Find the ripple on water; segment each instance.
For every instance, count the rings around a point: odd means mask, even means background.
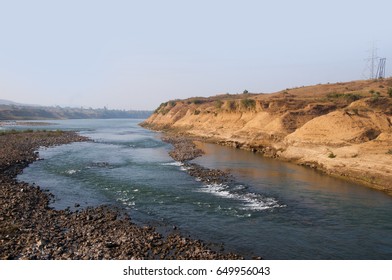
[[[198,191],[200,192],[209,193],[216,196],[234,200],[241,202],[240,210],[251,211],[261,211],[274,208],[284,207],[287,205],[280,204],[278,200],[272,197],[268,197],[263,195],[245,191],[246,187],[242,185],[236,185],[232,187],[228,185],[224,184],[208,184],[202,186]]]

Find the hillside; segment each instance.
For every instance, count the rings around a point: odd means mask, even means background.
[[[142,125],[151,129],[168,131],[200,137],[208,141],[261,153],[266,156],[290,161],[315,168],[336,176],[342,176],[365,184],[392,194],[392,78],[381,80],[371,80],[319,85],[287,89],[271,94],[260,94],[222,95],[206,98],[192,98],[184,100],[174,100],[161,104],[156,110]]]
[[[140,111],[134,110],[130,111],[120,110],[98,109],[74,108],[67,107],[65,108],[57,106],[58,107],[49,107],[25,105],[12,102],[13,101],[0,100],[0,120],[33,120],[56,119],[80,119],[99,118],[103,119],[108,118],[131,118],[144,119],[150,116],[152,112],[150,111]]]

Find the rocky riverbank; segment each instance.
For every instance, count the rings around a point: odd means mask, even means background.
[[[49,204],[52,195],[36,186],[32,186],[22,182],[17,182],[15,178],[27,165],[40,157],[36,151],[41,145],[46,147],[80,141],[89,140],[72,132],[57,132],[26,132],[2,133],[0,137],[0,259],[240,259],[240,256],[230,253],[225,254],[213,251],[200,241],[186,238],[175,232],[166,236],[159,233],[153,228],[148,226],[141,227],[133,223],[128,215],[113,207],[103,206],[74,211],[52,209]]]

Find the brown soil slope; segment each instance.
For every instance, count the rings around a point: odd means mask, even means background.
[[[206,98],[194,98],[170,101],[160,105],[152,116],[141,125],[156,130],[163,130],[200,137],[205,140],[262,153],[266,156],[288,160],[320,169],[330,174],[346,177],[392,194],[392,78],[381,80],[372,80],[320,85],[288,89],[272,94],[260,94],[222,95]]]

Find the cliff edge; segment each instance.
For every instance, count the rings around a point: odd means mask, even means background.
[[[151,129],[167,131],[198,137],[208,141],[261,153],[265,156],[286,160],[321,170],[329,174],[357,181],[392,195],[392,78],[380,80],[370,80],[292,88],[269,94],[255,94],[219,95],[207,98],[198,97],[181,100],[174,100],[162,103],[148,119],[140,125]]]

